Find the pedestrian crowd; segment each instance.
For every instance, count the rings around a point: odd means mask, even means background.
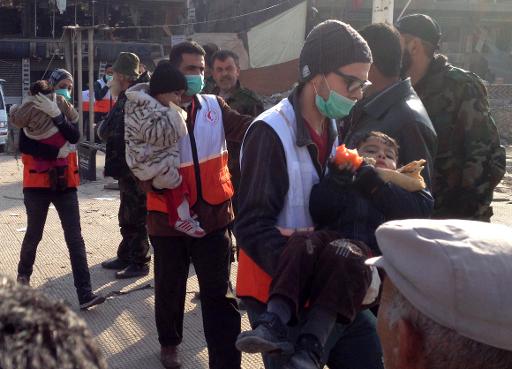
[[[136,278],[149,275],[150,245],[154,256],[155,318],[162,365],[166,368],[180,368],[187,275],[192,262],[199,282],[201,309],[210,369],[241,369],[241,353],[261,353],[266,369],[468,369],[512,369],[512,304],[507,281],[512,280],[512,229],[491,223],[493,191],[505,174],[505,155],[490,109],[485,85],[477,75],[454,66],[439,51],[442,35],[438,22],[425,14],[413,14],[400,18],[394,26],[374,23],[358,31],[338,20],[327,20],[315,26],[307,36],[299,57],[298,81],[287,98],[265,111],[258,95],[240,84],[239,57],[232,51],[188,41],[172,46],[168,60],[160,61],[152,73],[145,70],[136,54],[123,51],[94,87],[95,97],[108,112],[98,124],[97,134],[106,144],[105,175],[118,180],[120,193],[119,227],[122,238],[115,257],[100,264],[115,272],[115,278]],[[23,190],[28,222],[18,267],[18,284],[0,277],[0,368],[105,368],[105,362],[84,324],[63,304],[50,301],[28,288],[50,203],[57,209],[67,244],[80,308],[86,310],[106,300],[93,292],[81,230],[77,192],[79,181],[75,144],[79,143],[78,115],[72,104],[73,77],[64,69],[56,69],[47,81],[37,81],[22,104],[11,111],[11,123],[20,129],[20,148],[24,165]],[[241,307],[247,310],[252,330],[241,333]],[[238,260],[236,287],[231,286],[231,261]]]

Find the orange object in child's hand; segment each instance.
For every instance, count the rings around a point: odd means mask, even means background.
[[[350,164],[354,169],[358,169],[363,162],[363,158],[358,154],[357,150],[353,149],[347,149],[344,144],[342,144],[336,148],[336,153],[334,159],[334,163],[339,166],[346,164]]]

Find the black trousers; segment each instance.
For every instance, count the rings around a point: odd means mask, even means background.
[[[149,236],[154,250],[155,313],[159,341],[162,346],[179,345],[182,341],[185,296],[190,260],[194,265],[199,284],[203,324],[209,355],[209,369],[240,369],[241,361],[241,354],[235,347],[235,342],[240,330],[241,319],[233,293],[229,285],[229,270],[231,250],[230,240],[226,229],[210,233],[203,238],[197,239],[186,236],[182,237],[157,237]]]
[[[121,260],[134,264],[144,264],[150,261],[148,237],[146,227],[146,196],[139,187],[131,173],[127,175],[119,178],[120,200],[120,204],[118,216],[120,229],[122,239],[117,251],[117,257]]]
[[[43,191],[29,191],[24,191],[24,199],[27,215],[27,228],[21,249],[20,260],[18,266],[18,274],[27,276],[31,276],[36,255],[37,247],[42,238],[44,228],[50,204],[53,204],[58,213],[64,232],[65,239],[69,252],[74,282],[80,303],[81,303],[91,295],[91,283],[84,242],[81,232],[79,209],[78,200],[76,191],[57,192]]]

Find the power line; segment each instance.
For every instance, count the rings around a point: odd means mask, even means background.
[[[214,19],[215,20],[210,20],[177,24],[171,24],[144,26],[125,26],[105,27],[100,29],[105,30],[109,30],[140,29],[151,29],[155,28],[176,27],[183,27],[195,25],[212,23],[219,22],[223,22],[241,18],[251,15],[266,12],[270,10],[281,6],[286,4],[293,5],[290,0],[286,0],[278,4],[273,5],[265,8],[231,17]]]

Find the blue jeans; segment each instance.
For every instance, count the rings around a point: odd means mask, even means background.
[[[327,364],[330,369],[384,369],[382,358],[382,352],[376,329],[376,318],[368,309],[359,313],[351,324],[348,325],[336,324],[324,348],[324,352],[322,362]],[[266,305],[259,302],[253,299],[243,299],[247,309],[249,319],[252,325],[256,318],[266,310]],[[274,355],[262,354],[265,369],[280,369],[288,360],[290,356],[282,355]],[[300,333],[301,324],[289,328],[289,337],[290,341],[295,342]]]

